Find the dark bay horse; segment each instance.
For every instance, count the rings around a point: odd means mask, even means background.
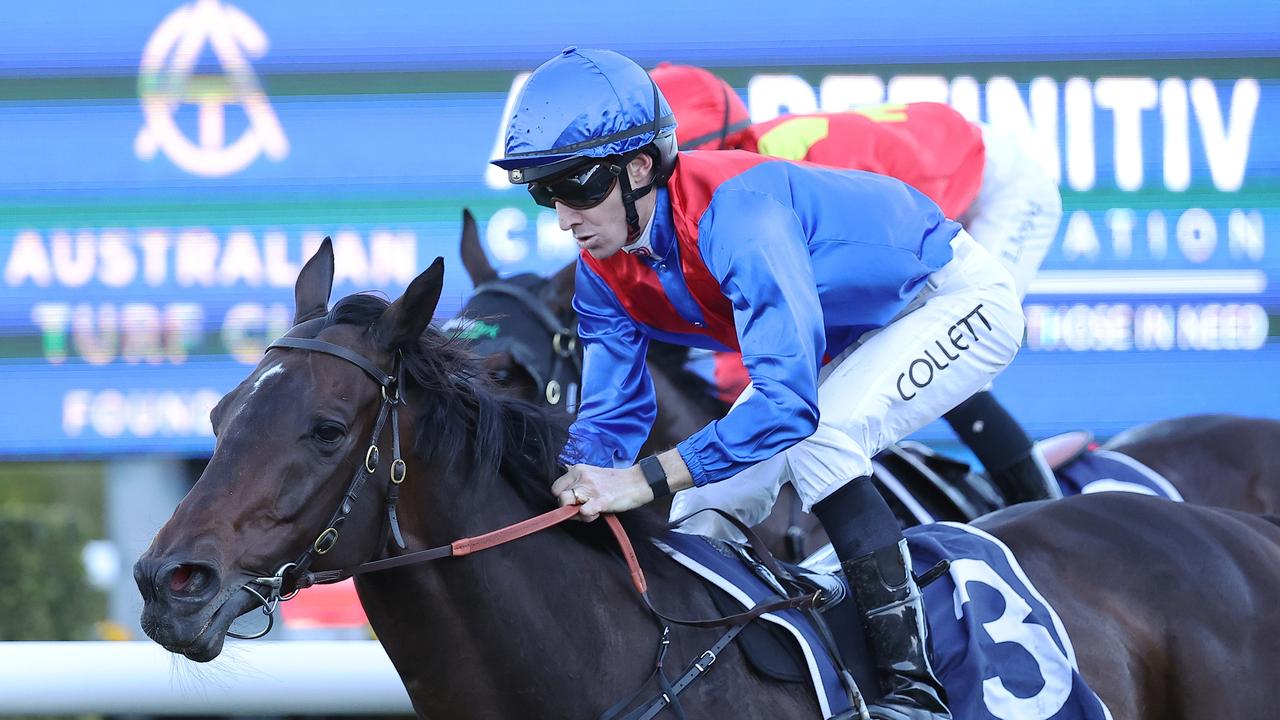
[[[334,259],[327,242],[298,275],[295,326],[212,411],[217,443],[207,469],[135,566],[147,635],[167,649],[201,662],[218,656],[232,620],[280,592],[292,590],[291,562],[328,572],[481,534],[550,510],[563,427],[536,406],[495,393],[465,347],[428,326],[442,287],[443,263],[438,260],[393,303],[357,294],[328,307]],[[1085,673],[1120,719],[1263,718],[1274,710],[1274,687],[1247,672],[1280,667],[1279,618],[1274,599],[1280,592],[1280,528],[1253,517],[1143,498],[1103,494],[1022,508],[991,518],[986,527],[1023,553],[1029,574],[1054,601],[1074,639]],[[661,627],[640,602],[603,525],[570,522],[485,552],[359,575],[355,584],[371,623],[404,682],[420,718],[593,718],[649,678]],[[817,718],[817,702],[803,685],[766,682],[731,645],[681,698],[690,717]],[[693,575],[648,554],[642,558],[652,595],[672,615],[712,618],[720,613]],[[668,662],[682,668],[712,643],[720,631],[679,627],[672,634]],[[646,512],[635,511],[625,521],[637,538],[646,532]]]

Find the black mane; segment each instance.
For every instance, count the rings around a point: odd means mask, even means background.
[[[418,345],[403,355],[406,383],[428,392],[432,401],[417,403],[414,451],[423,461],[452,471],[464,457],[470,460],[469,470],[478,478],[502,476],[537,507],[551,503],[550,484],[563,471],[557,457],[567,437],[567,423],[536,405],[500,394],[465,343],[430,327],[422,336]],[[325,317],[325,326],[334,324],[373,325],[390,304],[385,299],[371,294],[355,294],[338,301]]]
[[[568,437],[568,419],[543,407],[501,393],[464,341],[429,326],[417,346],[403,355],[406,384],[428,392],[431,402],[417,402],[414,453],[426,463],[438,463],[447,470],[454,469],[461,458],[469,456],[473,480],[483,482],[500,475],[536,512],[553,509],[557,502],[550,491],[551,483],[565,471],[558,456]],[[340,323],[371,327],[391,303],[379,296],[361,293],[345,297],[336,303],[324,318],[323,327]],[[623,513],[619,516],[633,538],[658,536],[668,528],[666,515],[650,507]],[[560,526],[579,539],[616,555],[618,548],[604,522],[570,523]],[[643,557],[653,557],[656,551],[650,543],[636,543],[636,551]]]

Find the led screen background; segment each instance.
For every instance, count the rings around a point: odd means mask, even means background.
[[[198,1],[97,6],[58,2],[0,9],[0,23],[13,39],[0,47],[0,396],[0,454],[11,456],[89,455],[140,452],[208,453],[208,407],[247,373],[267,341],[288,327],[296,269],[323,236],[333,235],[339,252],[336,295],[375,288],[393,296],[438,254],[448,267],[441,317],[454,313],[471,289],[456,257],[461,207],[475,210],[487,249],[505,271],[550,271],[573,259],[573,249],[551,215],[488,169],[513,87],[539,62],[570,43],[619,48],[649,66],[663,59],[708,65],[737,88],[755,116],[925,99],[948,101],[974,119],[1014,127],[1034,138],[1038,158],[1060,178],[1065,210],[1059,237],[1027,302],[1027,346],[995,387],[1035,436],[1082,426],[1105,435],[1147,420],[1207,410],[1276,416],[1280,263],[1274,246],[1280,226],[1280,7],[1272,3],[1120,3],[980,3],[952,18],[912,2],[872,10],[849,3],[818,3],[751,13],[737,3],[699,3],[680,10],[662,36],[634,30],[634,8],[597,7],[590,17],[502,2],[442,12],[425,3],[389,2],[366,9],[344,3]]]

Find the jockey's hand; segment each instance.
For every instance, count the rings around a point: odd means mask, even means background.
[[[603,513],[618,513],[637,508],[653,500],[653,493],[646,482],[638,465],[626,468],[605,468],[582,464],[573,466],[553,484],[552,489],[561,506],[576,505],[580,506],[578,519],[588,522],[594,521]]]
[[[573,466],[553,484],[552,490],[561,505],[580,505],[579,519],[588,522],[596,520],[601,513],[618,513],[637,508],[652,501],[654,496],[638,464],[624,469],[605,468],[582,464]],[[657,455],[667,476],[668,488],[674,493],[693,486],[693,480],[689,470],[678,450],[672,449]]]

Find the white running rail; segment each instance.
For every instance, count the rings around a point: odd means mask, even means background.
[[[0,642],[0,715],[162,714],[169,715],[268,715],[413,713],[407,693],[380,644],[374,641],[259,641],[240,643],[231,641],[217,660],[204,664],[193,663],[150,642]]]

